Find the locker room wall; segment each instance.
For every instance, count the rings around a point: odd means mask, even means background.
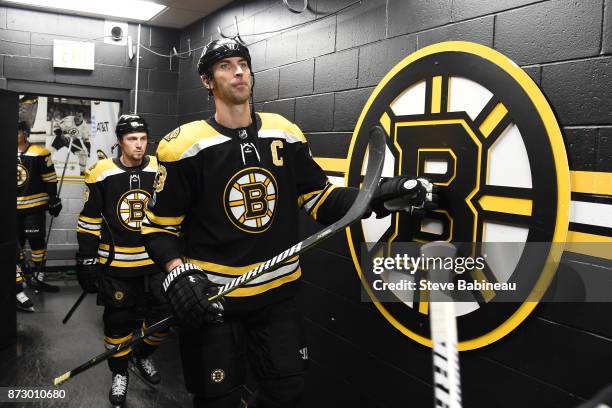
[[[136,58],[128,59],[126,47],[103,43],[104,20],[6,7],[0,7],[0,88],[23,93],[79,97],[93,99],[114,100],[122,102],[122,111],[126,113],[134,110],[134,95]],[[143,49],[141,53],[138,110],[146,119],[150,125],[153,141],[157,140],[177,126],[177,96],[178,66],[175,59],[171,70],[168,59],[156,56]],[[76,220],[82,208],[83,184],[65,184],[62,189],[63,211],[55,222],[49,245],[50,257],[68,255],[76,246]],[[78,41],[84,39],[95,39],[95,69],[91,71],[64,69],[54,69],[52,65],[53,39]],[[172,47],[179,45],[179,34],[177,30],[143,26],[141,30],[141,44],[159,53],[169,54]],[[136,43],[137,25],[129,24],[128,31]],[[63,261],[49,261],[50,266],[72,263]]]
[[[470,40],[492,47],[512,58],[541,86],[556,112],[563,132],[571,171],[593,178],[612,172],[612,1],[534,0],[430,0],[424,1],[368,0],[340,15],[324,19],[323,15],[353,3],[349,0],[311,0],[309,10],[301,14],[290,13],[279,0],[237,1],[181,31],[181,51],[201,46],[218,36],[216,26],[233,35],[233,22],[236,15],[241,33],[249,44],[255,73],[255,98],[257,110],[279,113],[296,122],[306,134],[315,158],[346,158],[351,132],[365,101],[383,75],[405,56],[426,45],[445,40]],[[340,234],[303,257],[304,279],[299,299],[306,316],[311,358],[306,406],[357,406],[362,407],[431,406],[431,352],[396,331],[370,304],[360,302],[360,288],[344,236]],[[612,380],[608,367],[612,357],[612,307],[608,304],[543,304],[516,330],[489,347],[460,354],[465,406],[476,407],[573,407]],[[195,67],[199,51],[180,63],[178,83],[178,123],[183,123],[211,115],[215,106],[201,86]],[[567,253],[565,266],[582,273],[612,273],[609,261]],[[281,34],[248,35],[277,29],[304,22],[313,23]],[[612,228],[602,227],[595,232],[604,239],[612,238]],[[318,227],[303,218],[304,234]],[[612,204],[608,187],[600,198],[603,203]],[[329,175],[342,175],[338,168],[325,168]],[[579,230],[581,226],[575,223],[569,227]]]

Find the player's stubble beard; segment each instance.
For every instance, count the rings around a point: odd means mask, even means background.
[[[249,100],[252,83],[250,78],[245,82],[249,83],[247,87],[234,88],[231,84],[219,84],[219,82],[215,82],[216,93],[215,97],[221,99],[229,104],[236,105],[242,105]]]

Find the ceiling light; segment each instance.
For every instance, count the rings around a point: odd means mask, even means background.
[[[148,21],[166,8],[166,6],[143,0],[90,0],[86,1],[80,0],[7,0],[7,2],[31,6],[38,8],[50,9],[114,17],[118,17],[133,20]]]

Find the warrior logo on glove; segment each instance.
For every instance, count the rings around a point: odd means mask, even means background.
[[[259,233],[268,229],[272,223],[278,195],[278,188],[277,183],[272,174],[267,169],[253,167],[241,170],[232,177],[226,186],[224,194],[224,202],[226,214],[230,220],[237,228],[250,233]]]
[[[355,128],[348,156],[351,160],[345,182],[349,185],[359,185],[364,163],[354,158],[363,157],[368,129],[375,125],[381,125],[388,137],[384,177],[391,181],[402,175],[430,180],[439,187],[439,208],[428,211],[423,219],[403,211],[384,214],[384,209],[392,210],[386,201],[378,220],[372,217],[350,227],[349,240],[356,268],[360,268],[359,260],[362,241],[378,243],[375,250],[383,250],[383,243],[446,241],[470,243],[503,242],[559,242],[564,240],[568,225],[569,191],[569,172],[562,137],[553,113],[538,87],[525,72],[509,59],[496,51],[481,45],[467,42],[445,42],[424,48],[406,57],[383,78],[366,103]],[[503,337],[519,325],[535,307],[536,302],[488,304],[498,294],[475,291],[472,302],[457,304],[460,351],[482,347]],[[489,259],[484,270],[475,270],[471,279],[502,283],[521,281],[531,288],[546,287],[554,274],[559,250],[550,244],[550,251],[533,254],[524,249],[517,257],[509,273],[502,273]],[[374,303],[380,312],[395,327],[420,344],[430,345],[427,294],[415,293],[412,302]],[[483,251],[479,243],[474,250]]]

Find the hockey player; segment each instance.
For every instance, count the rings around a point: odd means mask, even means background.
[[[71,152],[77,155],[79,163],[80,175],[83,175],[86,169],[90,146],[90,132],[89,125],[84,119],[84,112],[82,108],[77,108],[73,116],[67,116],[57,122],[53,126],[53,131],[56,136],[51,145],[58,150],[64,147],[69,147],[72,138],[72,143]]]
[[[153,192],[153,183],[157,169],[156,158],[145,155],[148,135],[148,125],[140,115],[122,115],[115,128],[120,150],[120,158],[100,160],[86,172],[85,187],[85,204],[78,220],[77,233],[79,252],[77,256],[77,278],[84,291],[92,293],[98,292],[98,304],[105,307],[103,317],[106,348],[110,348],[131,338],[141,319],[143,329],[168,315],[170,311],[161,290],[161,282],[165,275],[150,259],[143,245],[140,233],[141,223],[144,217],[144,209]],[[126,399],[128,384],[128,362],[132,362],[142,377],[151,384],[160,383],[160,375],[149,357],[169,333],[165,331],[155,333],[134,350],[128,348],[107,361],[112,374],[112,383],[108,398],[113,406],[121,406]]]
[[[28,141],[30,129],[28,124],[23,121],[18,123],[17,145],[17,214],[18,236],[20,250],[18,256],[22,271],[28,274],[29,284],[35,290],[52,290],[53,286],[44,284],[44,268],[46,256],[45,229],[45,213],[46,209],[54,218],[58,216],[62,208],[61,201],[57,194],[57,178],[52,158],[48,150],[36,145],[31,145]],[[27,239],[31,249],[34,274],[30,273],[23,249]]]
[[[157,150],[159,165],[155,193],[149,202],[142,230],[149,255],[169,273],[164,281],[164,289],[176,316],[182,321],[180,343],[186,387],[194,396],[194,407],[219,408],[239,407],[245,376],[245,361],[249,363],[259,387],[255,399],[256,408],[288,408],[296,406],[303,391],[307,354],[300,314],[294,301],[301,274],[300,263],[297,255],[278,270],[265,274],[230,293],[221,301],[208,302],[208,298],[222,285],[282,251],[298,241],[297,217],[300,207],[322,224],[330,224],[343,216],[357,196],[358,189],[337,187],[329,183],[325,174],[311,157],[305,137],[297,126],[279,115],[268,113],[256,113],[248,107],[252,88],[251,58],[247,48],[238,40],[223,39],[213,41],[204,48],[198,67],[203,84],[214,97],[216,111],[213,117],[185,124],[164,137]],[[404,198],[405,208],[422,207],[434,198],[431,183],[424,179],[409,181],[405,176],[382,182],[376,207],[388,214],[382,203],[386,200]]]

